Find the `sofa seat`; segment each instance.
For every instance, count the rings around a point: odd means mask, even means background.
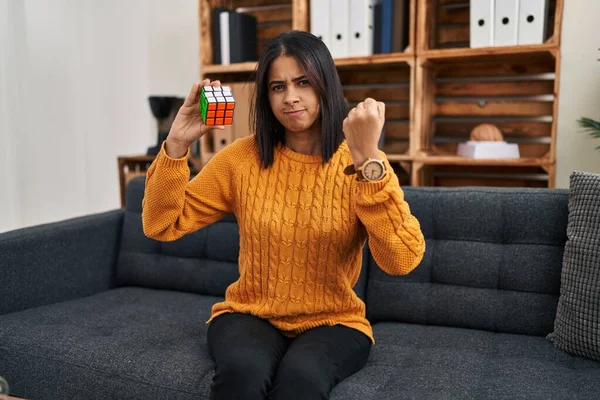
[[[207,353],[205,337],[211,306],[222,298],[171,291],[132,287],[122,287],[77,300],[40,307],[21,312],[0,316],[0,365],[12,377],[12,393],[29,398],[52,398],[52,393],[64,393],[67,399],[117,398],[122,399],[205,399],[208,393],[214,366]],[[439,399],[596,399],[600,397],[600,363],[569,355],[555,348],[544,337],[497,333],[479,330],[390,322],[374,324],[376,342],[366,367],[337,386],[331,396],[332,400]]]
[[[205,399],[208,393],[214,366],[207,352],[205,335],[211,306],[222,298],[181,292],[132,287],[122,287],[81,299],[39,307],[20,312],[0,316],[0,363],[3,373],[11,377],[11,392],[18,396],[35,399],[55,398],[58,392],[66,399]]]
[[[350,400],[425,399],[479,399],[483,398],[506,399],[600,399],[600,363],[571,355],[556,349],[545,337],[498,333],[480,330],[390,322],[373,325],[376,342],[366,367],[334,388],[333,398]]]

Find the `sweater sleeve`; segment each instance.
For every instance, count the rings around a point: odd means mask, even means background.
[[[387,171],[387,175],[381,180],[376,182],[364,182],[354,181],[355,187],[354,191],[356,212],[359,219],[366,228],[369,239],[369,247],[375,260],[382,270],[389,274],[398,275],[407,274],[417,267],[423,257],[425,250],[425,240],[418,220],[412,215],[408,204],[404,199],[404,193],[400,187],[399,180],[382,152]]]
[[[164,141],[161,150],[147,172],[144,198],[142,204],[142,217],[143,231],[146,236],[153,239],[163,241],[172,241],[212,223],[232,212],[234,200],[234,174],[235,144],[231,144],[216,154],[211,159],[191,181],[188,163],[189,151],[184,157],[176,159],[169,157],[165,150]]]

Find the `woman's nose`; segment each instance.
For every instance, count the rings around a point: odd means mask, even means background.
[[[288,90],[286,96],[284,100],[286,104],[294,104],[298,102],[299,102],[299,98],[295,89],[291,88],[289,89]]]

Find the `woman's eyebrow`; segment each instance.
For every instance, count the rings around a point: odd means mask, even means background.
[[[274,84],[282,84],[286,83],[282,80],[273,80],[269,82],[269,86],[270,86]],[[305,79],[306,77],[307,76],[303,75],[296,78],[292,79],[293,82],[296,82]]]

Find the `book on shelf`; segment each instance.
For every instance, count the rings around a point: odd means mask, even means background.
[[[408,46],[409,28],[409,0],[311,0],[311,9],[310,20],[312,33],[322,39],[329,49],[334,58],[369,56],[375,54],[401,52]]]
[[[392,52],[403,52],[409,44],[410,9],[408,0],[394,0],[393,7],[393,19],[392,23],[393,27],[392,34]]]
[[[212,28],[213,64],[218,64],[227,65],[233,63],[238,63],[257,60],[257,22],[256,18],[250,15],[233,11],[220,7],[216,7],[212,9]]]

